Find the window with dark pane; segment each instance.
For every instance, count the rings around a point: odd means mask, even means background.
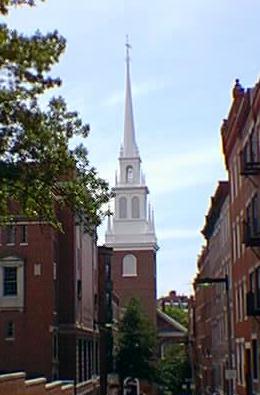
[[[258,378],[258,344],[257,339],[253,339],[252,342],[252,353],[253,371],[253,377],[256,381]]]
[[[5,337],[8,338],[14,338],[15,332],[14,322],[12,321],[8,321],[6,325],[5,332]]]
[[[82,296],[82,282],[79,278],[77,281],[77,294],[78,300],[81,300]]]
[[[9,244],[15,244],[16,234],[16,230],[15,226],[11,225],[8,225],[6,228],[6,243]]]
[[[57,332],[54,332],[53,335],[53,358],[55,361],[58,360],[58,336]]]
[[[260,267],[258,267],[255,272],[255,282],[256,298],[256,306],[259,310],[260,306]]]
[[[111,263],[110,258],[109,256],[105,256],[104,262],[105,264],[105,270],[106,278],[108,281],[111,277]]]
[[[27,225],[21,225],[20,228],[20,243],[23,244],[27,244],[28,240],[27,231]]]
[[[4,296],[12,296],[17,295],[17,267],[4,267],[3,270],[3,292]]]
[[[83,375],[83,380],[86,381],[87,381],[88,378],[87,373],[88,362],[87,357],[87,342],[88,341],[84,340],[83,345],[83,360],[84,364]]]

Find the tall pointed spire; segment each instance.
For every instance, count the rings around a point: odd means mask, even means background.
[[[131,47],[128,41],[128,35],[126,38],[126,86],[125,107],[125,111],[124,132],[123,149],[119,156],[124,157],[139,157],[138,149],[136,144],[135,135],[134,121],[132,101],[131,87],[130,74],[130,61],[129,50]]]

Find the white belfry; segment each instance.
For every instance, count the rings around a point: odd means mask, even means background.
[[[126,250],[130,249],[141,250],[151,249],[158,250],[157,241],[155,233],[153,215],[149,214],[148,209],[147,196],[149,192],[148,188],[145,184],[145,178],[141,170],[141,160],[136,142],[135,135],[134,120],[131,89],[129,50],[130,46],[127,41],[126,48],[126,85],[125,108],[124,130],[123,143],[120,148],[119,163],[119,172],[116,178],[116,183],[114,188],[115,200],[114,214],[112,220],[112,225],[108,220],[108,227],[105,238],[105,245],[114,248],[114,250]]]

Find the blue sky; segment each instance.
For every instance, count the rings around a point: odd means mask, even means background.
[[[155,212],[156,227],[160,248],[158,255],[158,295],[166,294],[171,289],[187,293],[191,292],[192,277],[196,271],[196,262],[203,240],[200,233],[208,207],[210,197],[214,192],[218,180],[226,178],[220,138],[220,127],[222,119],[226,117],[231,101],[231,91],[235,78],[239,78],[244,87],[253,85],[259,77],[260,51],[260,0],[219,0],[215,2],[206,0],[79,0],[49,0],[32,9],[23,8],[12,11],[9,17],[4,19],[12,26],[23,32],[31,33],[38,29],[44,32],[56,29],[67,38],[67,49],[59,64],[54,69],[52,74],[61,76],[64,85],[59,91],[66,99],[70,107],[79,111],[83,119],[90,124],[92,131],[86,142],[92,164],[96,166],[101,176],[107,179],[113,184],[120,143],[123,133],[125,73],[125,35],[128,34],[133,48],[131,52],[131,73],[137,140]],[[104,240],[100,229],[100,243]]]

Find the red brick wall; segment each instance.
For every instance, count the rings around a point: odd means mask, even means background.
[[[131,251],[114,251],[112,259],[112,272],[113,288],[119,297],[121,307],[126,305],[132,297],[139,298],[144,311],[155,325],[156,313],[156,260],[154,250],[133,250]],[[128,254],[133,254],[137,259],[137,277],[122,277],[122,258]]]
[[[20,257],[24,262],[24,307],[23,311],[9,311],[2,309],[0,323],[0,347],[1,351],[0,366],[0,371],[5,371],[24,370],[31,374],[44,375],[51,378],[52,340],[52,335],[49,328],[53,325],[54,297],[53,264],[53,242],[55,234],[52,228],[46,225],[35,225],[28,225],[28,245],[21,245],[17,242],[15,246],[8,246],[4,244],[0,247],[0,251],[1,257],[14,256]],[[13,321],[15,328],[15,333],[14,340],[5,340],[5,329],[8,321]],[[41,276],[34,276],[34,264],[41,264]]]

